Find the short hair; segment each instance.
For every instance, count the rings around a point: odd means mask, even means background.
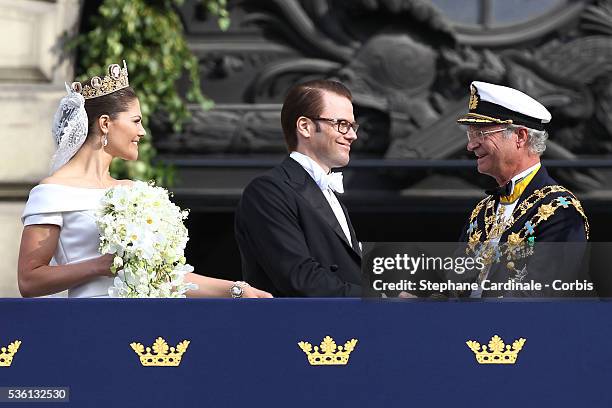
[[[85,106],[84,104],[88,119],[88,136],[90,137],[97,134],[97,122],[100,116],[104,115],[108,115],[111,119],[115,119],[119,113],[127,111],[130,103],[138,97],[131,87],[127,87],[106,95],[85,100]]]
[[[298,84],[289,89],[283,104],[281,112],[281,123],[288,151],[290,152],[296,149],[297,145],[296,123],[299,116],[314,117],[319,117],[323,109],[323,96],[324,92],[330,92],[340,96],[345,97],[352,102],[352,95],[348,88],[339,81],[321,80],[314,80]]]
[[[530,152],[539,156],[542,155],[546,148],[546,140],[548,139],[548,135],[547,131],[543,130],[538,130],[530,128],[520,125],[509,125],[505,132],[505,136],[509,137],[520,128],[525,128],[528,133],[527,146]]]

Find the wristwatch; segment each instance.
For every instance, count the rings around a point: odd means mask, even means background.
[[[236,281],[230,288],[230,294],[232,298],[242,298],[244,293],[244,288],[250,286],[249,284],[243,281]]]

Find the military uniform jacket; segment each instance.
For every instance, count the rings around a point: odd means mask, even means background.
[[[582,290],[577,284],[570,288],[567,284],[579,282],[584,285],[590,281],[584,263],[584,256],[589,233],[588,221],[580,202],[572,193],[549,176],[546,170],[542,165],[519,198],[510,219],[505,223],[500,223],[496,212],[499,206],[499,199],[491,195],[479,202],[472,212],[459,241],[468,243],[465,252],[469,255],[483,257],[485,265],[486,280],[496,283],[509,282],[528,282],[532,280],[543,284],[540,290],[525,289],[499,289],[483,290],[482,297],[526,297],[593,296],[594,291]],[[485,273],[464,278],[482,281]],[[564,286],[559,281],[566,283],[565,290],[554,288]]]

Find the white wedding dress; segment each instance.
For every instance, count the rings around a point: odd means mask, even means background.
[[[95,214],[100,206],[100,201],[107,189],[99,189],[75,187],[53,184],[41,184],[32,189],[22,217],[23,226],[38,224],[51,224],[60,226],[60,233],[57,248],[50,265],[60,265],[71,264],[98,257],[99,238],[99,232],[95,222]],[[68,289],[68,297],[108,297],[108,290],[114,279],[110,277],[99,277],[91,281]]]

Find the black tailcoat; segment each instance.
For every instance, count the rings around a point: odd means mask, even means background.
[[[350,231],[351,239],[349,243],[327,200],[313,179],[297,161],[287,157],[281,164],[253,180],[245,189],[236,211],[235,232],[241,255],[243,278],[253,286],[270,292],[275,296],[314,297],[361,297],[361,251],[346,209],[341,203]]]

